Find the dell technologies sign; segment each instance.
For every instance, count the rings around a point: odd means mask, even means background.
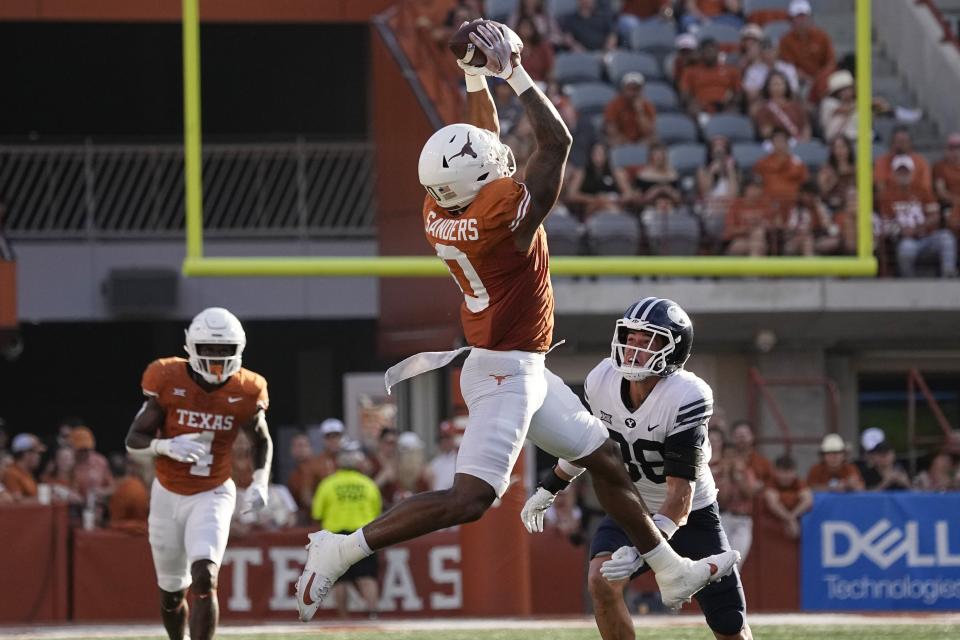
[[[803,518],[802,545],[802,602],[804,610],[960,610],[960,495],[904,492],[840,495],[817,493],[813,510]]]

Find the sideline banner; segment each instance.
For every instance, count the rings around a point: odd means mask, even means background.
[[[803,518],[802,545],[802,605],[805,610],[960,610],[960,493],[941,494],[910,492],[890,492],[850,495],[816,494],[813,510]]]
[[[158,620],[159,599],[148,537],[113,530],[73,531],[72,619],[85,622],[113,620]],[[386,617],[434,617],[487,614],[492,615],[515,615],[515,609],[502,605],[495,611],[483,611],[464,594],[479,590],[470,584],[475,578],[464,566],[462,556],[471,554],[457,529],[434,533],[378,552],[380,569],[380,612]],[[296,618],[294,585],[302,569],[307,528],[231,536],[220,573],[218,590],[222,619],[233,621],[272,620],[293,622]],[[533,598],[533,613],[582,613],[581,593],[584,583],[585,549],[573,546],[561,535],[546,532],[530,543],[530,558],[523,562],[532,575],[526,579],[544,594]],[[362,613],[365,605],[352,584],[348,588],[348,608],[355,613]],[[335,619],[336,611],[331,597],[316,615],[319,620]],[[495,566],[498,558],[489,558],[488,562]]]

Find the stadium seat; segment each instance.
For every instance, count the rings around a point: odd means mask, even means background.
[[[546,7],[549,14],[558,21],[562,18],[576,12],[577,6],[577,0],[547,0]]]
[[[643,74],[647,81],[662,79],[663,75],[659,64],[656,58],[650,54],[618,50],[605,55],[605,62],[607,75],[611,83],[618,87],[624,74],[628,72],[639,72]]]
[[[753,142],[756,138],[753,123],[748,117],[737,114],[718,114],[711,117],[704,129],[704,138],[708,140],[715,136],[725,136],[732,142]]]
[[[610,152],[610,163],[612,168],[638,167],[646,164],[648,159],[648,147],[644,144],[626,144],[612,148]]]
[[[570,99],[572,105],[579,115],[584,116],[591,115],[602,112],[608,103],[615,97],[617,92],[608,84],[597,82],[589,82],[566,86],[564,91]]]
[[[655,82],[648,82],[644,88],[644,96],[655,106],[657,113],[680,111],[680,105],[679,97],[673,87],[669,84],[665,82],[653,81]]]
[[[600,57],[595,54],[574,52],[576,53],[561,53],[556,57],[553,71],[556,81],[562,86],[575,83],[586,82],[599,82],[602,78],[602,65]]]
[[[697,133],[695,124],[688,116],[681,114],[675,114],[667,113],[658,116],[656,122],[656,134],[659,140],[666,144],[696,142],[697,138]]]
[[[776,43],[788,32],[791,30],[792,26],[788,21],[779,20],[779,21],[770,22],[763,27],[766,36],[772,41]]]
[[[791,0],[745,0],[743,8],[744,14],[748,15],[756,11],[779,10],[787,11],[790,1]]]
[[[586,221],[586,230],[588,246],[592,255],[636,255],[640,237],[640,224],[635,217],[621,212],[611,211],[603,211],[595,214]]]
[[[684,175],[691,175],[695,174],[698,168],[705,164],[706,158],[706,149],[704,145],[697,143],[685,143],[673,145],[669,147],[668,154],[670,163],[679,174]]]
[[[485,11],[484,15],[489,19],[505,23],[510,16],[516,9],[520,0],[485,0]]]
[[[546,218],[545,225],[550,252],[554,255],[579,255],[581,252],[583,236],[583,227],[579,221],[568,213],[555,210]]]
[[[672,52],[663,57],[662,63],[662,69],[664,78],[672,81],[675,80],[674,75],[674,66],[677,56],[677,52]]]
[[[737,46],[740,41],[740,30],[732,25],[722,22],[710,21],[705,24],[697,34],[698,40],[702,41],[708,38],[713,38],[721,46]]]
[[[679,208],[668,214],[664,214],[650,210],[644,212],[643,217],[644,230],[648,239],[651,253],[655,255],[695,255],[699,248],[701,231],[698,219],[685,208]]]
[[[664,21],[645,22],[636,26],[630,34],[629,41],[630,49],[663,55],[673,51],[675,47],[676,30],[674,24]]]
[[[767,154],[762,145],[757,143],[735,143],[732,148],[732,155],[738,166],[741,170],[751,170],[754,165]]]
[[[811,170],[815,170],[826,161],[829,155],[829,151],[826,145],[822,142],[818,140],[812,140],[808,142],[798,142],[794,147],[793,151]]]
[[[896,119],[888,117],[878,117],[873,120],[874,131],[882,144],[889,144],[893,129],[898,125]]]

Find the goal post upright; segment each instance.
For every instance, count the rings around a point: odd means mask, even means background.
[[[856,0],[856,80],[858,121],[857,160],[857,250],[855,256],[749,258],[726,256],[675,256],[555,257],[551,259],[551,274],[556,275],[609,276],[765,277],[873,276],[877,271],[877,262],[873,255],[872,218],[873,205],[872,184],[872,39],[871,0]],[[203,249],[203,222],[199,0],[182,0],[184,124],[184,158],[186,255],[182,267],[184,276],[209,277],[449,277],[449,272],[437,257],[418,256],[305,256],[207,257]],[[412,207],[411,224],[419,220],[419,208]]]

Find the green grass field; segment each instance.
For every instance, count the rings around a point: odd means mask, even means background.
[[[351,631],[325,632],[318,626],[312,633],[235,635],[223,636],[235,640],[301,640],[307,637],[319,638],[323,640],[530,640],[534,638],[549,638],[553,640],[598,640],[600,636],[596,630],[558,629],[546,628],[538,631],[526,630],[512,630],[406,631],[402,632],[380,631]],[[960,626],[945,624],[895,624],[891,625],[817,626],[802,626],[758,625],[753,628],[755,640],[948,640],[960,637]],[[669,628],[660,627],[649,629],[637,628],[636,640],[705,640],[714,637],[704,628]],[[118,640],[145,640],[141,637],[131,637]],[[96,640],[93,638],[78,638],[75,640]]]

